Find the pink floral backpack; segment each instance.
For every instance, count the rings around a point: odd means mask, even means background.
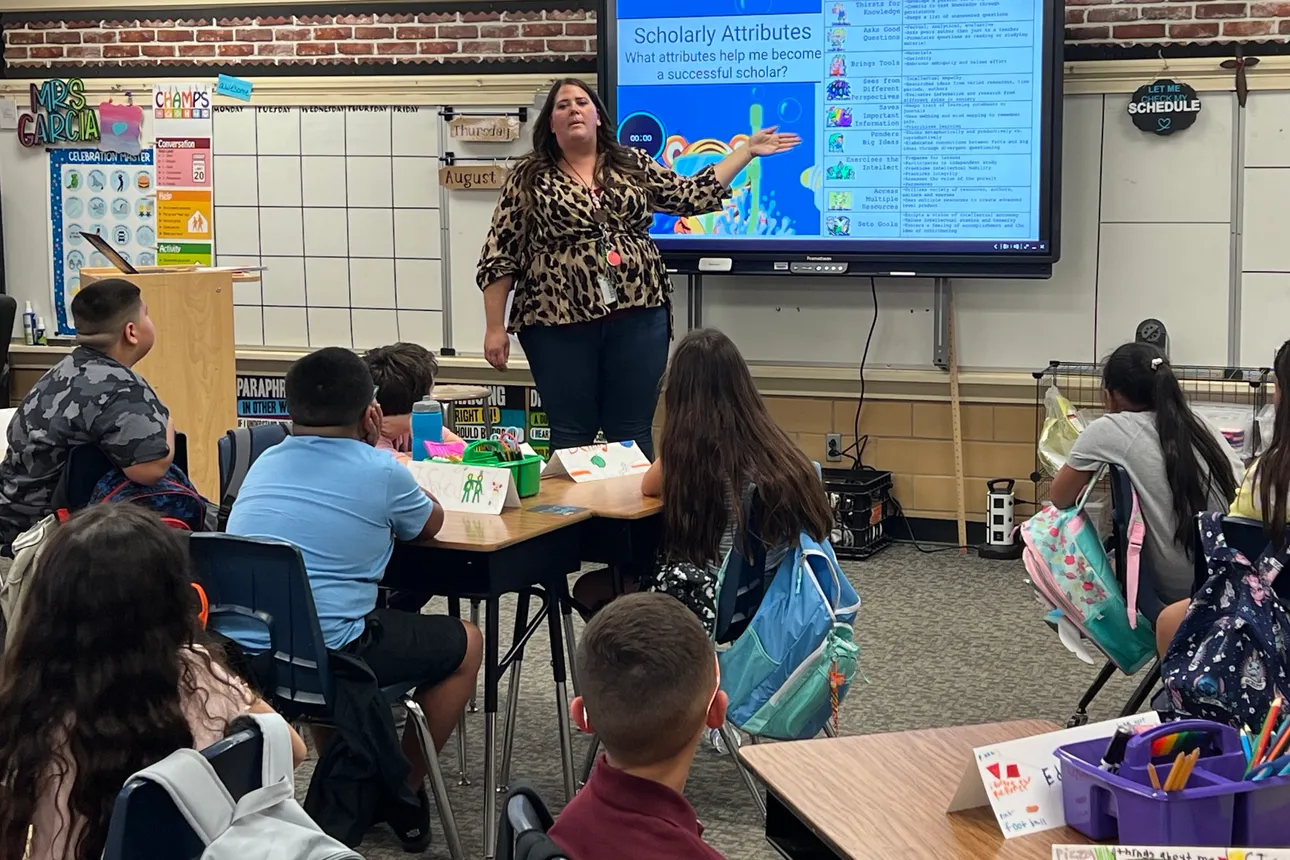
[[[1088,485],[1073,508],[1064,511],[1048,505],[1020,528],[1025,547],[1023,557],[1030,579],[1042,600],[1058,611],[1126,674],[1133,674],[1151,660],[1155,652],[1155,639],[1150,625],[1137,609],[1140,561],[1145,529],[1135,493],[1132,497],[1132,509],[1127,528],[1128,549],[1123,591],[1104,545],[1084,508],[1090,493],[1105,471],[1105,467]]]

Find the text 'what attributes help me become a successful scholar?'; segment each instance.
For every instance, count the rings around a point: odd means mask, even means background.
[[[816,46],[799,49],[781,47],[783,42],[810,41],[814,34],[810,25],[772,25],[758,24],[728,25],[722,28],[703,25],[691,27],[677,25],[648,27],[638,26],[631,31],[631,41],[636,44],[662,50],[626,52],[623,59],[628,67],[638,64],[660,64],[679,67],[664,70],[656,68],[650,78],[660,80],[728,80],[783,79],[791,76],[790,67],[783,63],[819,61],[824,53]],[[730,46],[729,50],[707,51],[703,48],[721,48]],[[734,50],[735,44],[748,50]]]

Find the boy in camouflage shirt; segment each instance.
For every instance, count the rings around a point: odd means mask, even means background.
[[[155,330],[137,286],[123,279],[108,279],[84,287],[72,300],[71,311],[77,330],[78,346],[39,380],[23,400],[7,430],[8,449],[0,465],[0,545],[7,549],[15,537],[52,512],[52,497],[72,448],[84,444],[95,444],[134,482],[151,485],[162,479],[173,461],[174,431],[169,414],[146,381],[131,368],[149,352],[155,341]]]

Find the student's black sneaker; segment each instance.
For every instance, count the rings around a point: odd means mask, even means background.
[[[395,835],[400,841],[405,852],[417,854],[425,852],[431,844],[432,838],[430,826],[430,806],[426,790],[422,788],[416,792],[419,806],[415,812],[404,806],[394,809],[387,810],[386,819]]]

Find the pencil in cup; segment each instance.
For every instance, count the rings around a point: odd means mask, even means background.
[[[1179,753],[1175,760],[1164,785],[1163,790],[1167,792],[1184,790],[1201,752],[1197,748],[1190,753]]]
[[[1256,765],[1263,762],[1265,753],[1269,750],[1268,745],[1274,728],[1279,720],[1283,701],[1279,695],[1274,698],[1265,719],[1254,752],[1252,763]]]

